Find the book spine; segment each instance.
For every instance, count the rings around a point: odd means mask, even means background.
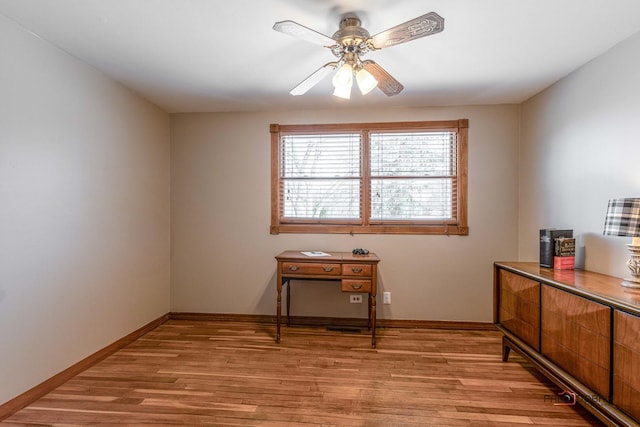
[[[539,262],[540,266],[544,267],[553,268],[553,259],[554,243],[552,240],[550,230],[540,230],[540,242],[539,246],[540,254],[540,260]]]

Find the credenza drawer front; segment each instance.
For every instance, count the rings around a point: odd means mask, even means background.
[[[545,285],[542,289],[542,337],[541,351],[543,355],[571,374],[581,382],[601,396],[607,398],[609,391],[611,334],[611,308],[604,305],[570,293]]]
[[[367,292],[367,293],[371,291],[371,280],[346,279],[343,279],[341,288],[343,292]]]
[[[625,313],[616,310],[614,317],[614,352],[613,403],[628,414],[639,420],[640,418],[640,317]]]
[[[539,352],[540,311],[540,283],[522,276],[500,269],[499,284],[500,288],[499,323],[506,329],[510,331]]]
[[[369,264],[366,265],[362,264],[344,264],[342,267],[342,275],[347,276],[354,276],[371,277],[372,273],[372,266]]]
[[[340,264],[322,263],[307,263],[285,262],[282,265],[282,275],[295,274],[334,276],[340,276],[342,271]]]

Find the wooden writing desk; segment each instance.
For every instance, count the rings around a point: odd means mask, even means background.
[[[330,256],[308,256],[299,251],[286,251],[276,256],[277,264],[277,321],[276,342],[280,343],[282,285],[286,283],[290,287],[290,280],[333,280],[341,282],[341,290],[345,292],[368,293],[368,326],[371,331],[373,349],[376,345],[376,305],[377,283],[377,265],[380,260],[375,254],[371,253],[364,255],[355,255],[350,252],[326,252]],[[287,294],[287,322],[289,322],[290,298],[289,288]]]

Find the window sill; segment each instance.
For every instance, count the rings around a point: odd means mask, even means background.
[[[375,225],[367,226],[347,225],[343,226],[337,225],[331,225],[286,224],[282,225],[271,226],[270,234],[292,233],[303,234],[404,234],[427,235],[458,235],[465,236],[469,234],[469,227],[457,225]]]

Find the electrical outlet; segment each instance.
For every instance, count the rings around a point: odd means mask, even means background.
[[[383,295],[383,304],[391,304],[391,292],[384,292]]]
[[[355,295],[350,295],[350,303],[362,303],[362,295],[357,294]]]

